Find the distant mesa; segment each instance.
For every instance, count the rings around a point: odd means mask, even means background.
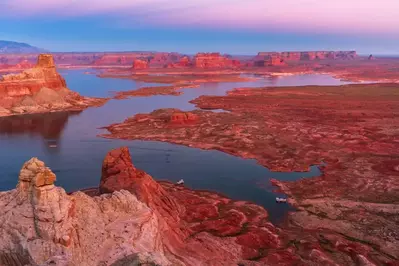
[[[327,60],[352,60],[358,58],[356,51],[307,51],[297,52],[293,51],[281,52],[259,52],[255,57],[245,56],[234,56],[217,52],[211,53],[206,53],[200,52],[192,56],[182,54],[174,52],[111,52],[107,53],[101,52],[57,53],[52,54],[55,63],[59,66],[67,67],[70,66],[103,67],[101,68],[113,67],[132,68],[136,70],[149,68],[154,69],[168,68],[171,69],[187,68],[198,69],[233,69],[241,67],[259,67],[282,66],[288,65],[292,63],[296,63]],[[25,69],[31,67],[36,61],[38,53],[26,54],[21,53],[17,54],[3,53],[0,50],[0,71]]]
[[[192,66],[192,64],[191,60],[189,56],[182,56],[179,61],[174,63],[170,63],[165,66],[168,68],[187,68]]]
[[[0,71],[5,72],[18,71],[30,68],[32,68],[36,65],[34,64],[33,64],[29,61],[25,59],[21,59],[18,63],[14,64],[0,63]],[[7,62],[7,60],[4,61]]]
[[[193,60],[193,64],[195,68],[229,68],[238,67],[240,66],[240,62],[238,60],[234,60],[226,56],[224,56],[219,53],[198,53],[194,56]]]
[[[43,52],[45,52],[45,50],[37,47],[32,46],[28,44],[11,41],[0,40],[0,54],[29,54],[29,53],[33,54],[37,54]]]
[[[254,66],[274,66],[285,65],[286,62],[311,61],[320,60],[352,60],[358,57],[356,51],[306,51],[304,52],[259,52],[257,56],[252,60]]]
[[[135,60],[139,58],[147,58],[151,56],[152,52],[133,52],[119,53],[115,52],[117,53],[108,53],[101,55],[94,59],[94,62],[90,62],[90,60],[88,60],[87,64],[93,64],[99,66],[125,66],[132,65],[134,61]]]
[[[370,56],[369,55],[368,60],[375,60],[376,59],[371,53]]]
[[[148,68],[148,61],[143,59],[135,59],[133,62],[132,68],[133,70],[146,69]]]

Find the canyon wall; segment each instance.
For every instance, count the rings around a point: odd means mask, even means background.
[[[259,52],[257,56],[258,58],[277,57],[287,61],[312,60],[324,60],[329,59],[333,60],[340,59],[345,59],[349,60],[354,59],[358,57],[356,51],[306,51],[302,52]]]
[[[231,68],[240,66],[240,62],[238,60],[234,60],[226,56],[223,56],[219,53],[198,53],[194,56],[193,61],[193,66],[196,68]]]
[[[135,60],[141,60],[148,61],[148,68],[187,68],[192,67],[200,69],[211,68],[232,68],[241,66],[240,57],[234,57],[217,53],[198,53],[191,57],[179,53],[157,52],[130,52],[92,53],[89,52],[85,53],[52,53],[55,63],[59,66],[67,67],[72,66],[118,67],[131,67]],[[266,66],[285,65],[286,62],[292,62],[322,60],[350,60],[358,58],[356,51],[306,51],[304,52],[259,52],[258,55],[251,59],[241,60],[246,61],[248,66]],[[15,70],[28,68],[36,62],[37,54],[0,54],[0,70],[15,69]]]
[[[134,59],[136,60],[133,60],[132,69],[135,70],[142,69],[146,69],[148,68],[148,64],[149,64],[147,60],[138,59]]]

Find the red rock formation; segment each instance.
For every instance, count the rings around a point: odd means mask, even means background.
[[[175,63],[178,63],[179,61],[182,57],[183,56],[178,53],[166,53],[159,52],[155,53],[149,57],[149,63],[150,67],[155,68],[163,68],[166,66],[171,65]]]
[[[193,190],[166,182],[156,182],[152,177],[133,166],[128,149],[125,147],[109,152],[104,161],[100,189],[104,194],[91,190],[73,193],[69,195],[61,188],[55,186],[56,176],[44,163],[34,158],[25,163],[20,172],[17,188],[0,194],[0,236],[0,265],[117,265],[208,265],[212,266],[247,265],[371,265],[394,265],[394,257],[389,258],[377,248],[370,247],[367,242],[355,241],[333,231],[304,230],[293,225],[285,231],[268,222],[268,214],[264,208],[248,202],[234,201],[212,192]],[[316,218],[315,227],[323,226]],[[314,212],[320,211],[315,207]]]
[[[302,52],[259,52],[257,56],[252,61],[257,62],[264,60],[268,60],[271,58],[275,58],[275,63],[277,63],[279,58],[285,61],[304,61],[323,60],[330,59],[328,60],[345,59],[353,59],[357,58],[357,53],[354,51],[306,51]],[[263,65],[268,65],[267,63]],[[258,65],[260,64],[262,63],[258,63]]]
[[[199,118],[198,116],[192,113],[188,112],[176,112],[172,114],[170,118],[170,123],[175,124],[186,124],[195,123]]]
[[[11,70],[11,71],[15,70],[19,70],[26,69],[34,67],[34,64],[31,63],[27,60],[23,60],[18,63],[14,65],[4,64],[0,64],[0,71],[5,70]]]
[[[265,58],[255,60],[253,64],[253,65],[258,67],[271,66],[282,66],[286,65],[284,59],[277,55],[271,55],[267,56],[263,57]]]
[[[148,61],[140,59],[134,59],[132,68],[133,70],[146,69],[148,68]]]
[[[136,195],[139,200],[146,203],[152,209],[159,212],[169,223],[173,222],[176,223],[176,219],[180,208],[176,203],[166,192],[161,186],[161,185],[153,180],[151,176],[140,170],[136,169],[133,165],[129,151],[127,147],[121,147],[123,148],[113,150],[108,153],[103,162],[102,169],[102,175],[99,188],[100,193],[111,193],[122,189],[127,190]]]
[[[172,251],[173,255],[183,260],[186,265],[224,265],[222,261],[230,263],[255,257],[260,255],[260,250],[269,247],[275,248],[279,246],[277,231],[273,225],[264,221],[268,213],[261,207],[245,202],[233,202],[228,199],[209,192],[196,192],[180,186],[176,186],[167,182],[159,183],[153,180],[151,176],[133,166],[128,148],[123,146],[108,153],[103,163],[100,187],[100,193],[110,193],[121,190],[126,190],[137,196],[139,200],[144,202],[165,221],[164,225],[160,220],[160,229],[163,237],[162,241],[168,250]],[[251,255],[245,253],[241,254],[241,250],[251,250]],[[242,230],[247,225],[251,230]],[[201,245],[206,238],[206,247]],[[235,241],[225,241],[229,239]]]
[[[0,106],[3,110],[0,110],[0,116],[10,114],[43,112],[53,110],[65,110],[69,108],[82,108],[91,105],[96,105],[104,103],[106,99],[95,99],[85,98],[76,93],[71,91],[66,87],[66,83],[62,76],[57,72],[52,55],[45,54],[41,54],[38,59],[37,63],[35,67],[24,71],[22,73],[5,75],[0,78]]]
[[[263,228],[261,232],[254,226],[249,225],[250,230],[239,230],[243,220],[240,215],[225,214],[222,219],[213,219],[219,212],[208,206],[195,208],[186,203],[186,208],[193,211],[186,216],[197,222],[193,230],[208,230],[219,237],[226,234],[239,235],[237,241],[246,244],[243,249],[245,256],[276,266],[279,260],[287,259],[290,265],[299,259],[298,265],[358,265],[395,265],[399,258],[399,241],[397,237],[398,191],[399,161],[397,157],[399,147],[397,126],[399,122],[399,105],[398,84],[356,84],[340,86],[319,86],[260,88],[244,88],[230,91],[227,96],[203,96],[191,102],[203,109],[223,109],[231,112],[192,111],[201,118],[195,126],[171,127],[165,117],[169,110],[157,110],[148,115],[145,120],[132,118],[120,124],[115,124],[106,128],[112,133],[104,137],[121,139],[163,141],[205,149],[214,149],[245,158],[257,159],[261,164],[275,171],[308,171],[310,165],[325,163],[321,168],[322,174],[317,177],[300,179],[296,181],[271,181],[289,196],[288,202],[298,208],[289,215],[288,231],[281,230],[290,236],[289,244],[280,239],[280,245],[287,248],[272,248],[278,240],[270,241],[272,235],[263,236],[263,232],[273,232],[273,228]],[[300,262],[307,258],[314,263]]]
[[[4,98],[9,97],[19,96],[32,95],[38,92],[42,88],[48,88],[53,90],[58,91],[66,87],[66,83],[64,79],[57,73],[53,59],[51,55],[43,54],[39,56],[36,66],[19,74],[11,74],[0,77],[0,97]]]
[[[15,66],[19,69],[26,69],[31,68],[35,65],[31,63],[27,60],[24,60],[22,61]]]
[[[94,62],[95,65],[102,66],[111,66],[116,65],[125,66],[132,65],[135,60],[141,58],[146,58],[150,57],[153,53],[149,52],[134,52],[130,53],[120,53],[106,54],[104,55],[99,59]]]
[[[192,63],[189,57],[187,56],[183,56],[179,61],[175,63],[171,63],[167,64],[166,68],[186,68],[192,66]]]
[[[236,67],[240,65],[240,62],[237,60],[233,60],[227,57],[223,56],[219,53],[199,53],[195,55],[193,59],[193,63],[194,67],[199,68],[229,68]]]
[[[295,61],[299,61],[301,58],[301,53],[299,52],[282,52],[281,55],[282,58],[286,60]]]

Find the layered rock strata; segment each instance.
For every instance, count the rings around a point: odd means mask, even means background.
[[[137,59],[133,60],[132,68],[133,70],[146,69],[148,68],[148,61],[141,59]]]
[[[302,52],[280,52],[282,53],[276,52],[259,52],[257,56],[260,57],[277,57],[283,60],[292,61],[298,61],[302,60],[305,61],[318,60],[322,60],[331,59],[329,60],[345,59],[349,60],[354,59],[358,57],[356,51],[306,51]]]
[[[193,61],[193,66],[196,68],[202,68],[200,69],[209,68],[231,68],[240,66],[240,62],[238,61],[225,56],[223,56],[219,53],[199,53],[194,56]]]
[[[68,89],[65,81],[55,68],[54,60],[51,55],[43,54],[39,56],[38,61],[35,67],[24,71],[18,74],[10,74],[0,77],[0,116],[17,114],[47,112],[62,110],[78,110],[83,109],[89,106],[94,106],[103,104],[106,100],[97,98],[88,98],[80,96],[79,94]]]

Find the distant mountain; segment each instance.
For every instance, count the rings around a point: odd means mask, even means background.
[[[38,53],[45,52],[45,50],[40,48],[35,47],[25,43],[19,43],[17,42],[0,40],[0,54],[12,54],[31,53]]]

